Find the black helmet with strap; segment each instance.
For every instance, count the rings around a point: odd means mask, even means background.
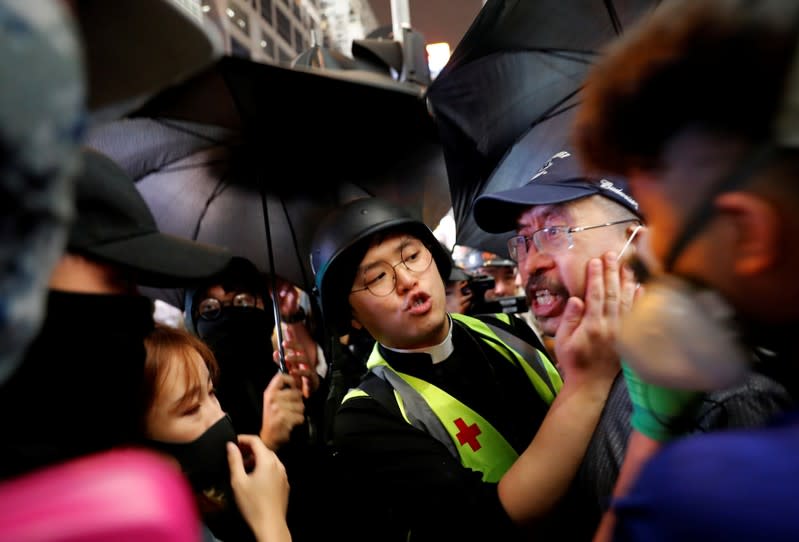
[[[337,209],[326,217],[319,225],[311,245],[311,263],[315,278],[314,292],[319,301],[323,316],[331,330],[338,335],[346,334],[350,328],[350,318],[348,295],[354,279],[356,270],[367,250],[373,235],[396,231],[408,233],[422,241],[432,253],[442,280],[447,281],[452,261],[427,225],[412,216],[404,209],[380,198],[369,197],[355,200]]]

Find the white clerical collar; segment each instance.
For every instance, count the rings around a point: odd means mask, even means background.
[[[438,363],[447,359],[452,353],[454,349],[452,339],[452,335],[453,323],[451,318],[448,314],[449,322],[449,330],[446,338],[440,344],[429,347],[414,349],[401,349],[391,348],[384,345],[384,348],[399,353],[425,353],[429,354],[433,364]]]

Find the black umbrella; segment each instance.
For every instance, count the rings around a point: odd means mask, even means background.
[[[157,96],[130,117],[93,127],[85,142],[115,159],[136,181],[163,231],[225,246],[255,262],[261,271],[284,278],[307,291],[311,291],[310,240],[321,217],[334,207],[355,197],[379,195],[405,206],[432,227],[450,207],[444,160],[434,123],[427,111],[421,86],[397,82],[384,75],[353,70],[344,71],[288,68],[226,56],[209,70]],[[182,307],[178,295],[167,293],[160,298]],[[277,322],[280,312],[274,307]]]
[[[434,227],[450,206],[444,159],[435,125],[426,108],[421,85],[396,82],[386,75],[359,70],[338,70],[282,67],[226,56],[208,71],[162,93],[124,120],[95,127],[88,136],[86,143],[111,156],[137,180],[165,169],[174,177],[183,166],[172,163],[199,150],[221,145],[232,151],[236,175],[225,174],[224,184],[232,190],[248,192],[259,202],[262,187],[269,197],[285,201],[326,201],[328,209],[338,203],[329,196],[342,185],[358,187],[361,194],[380,195],[407,207],[429,225]],[[157,188],[142,190],[155,211],[156,219],[165,230],[184,235],[197,229],[212,243],[238,245],[233,238],[255,236],[252,232],[232,232],[236,224],[225,225],[229,233],[217,231],[222,225],[198,224],[202,204],[191,219],[182,220],[162,209],[169,190],[166,186],[162,195]],[[303,236],[314,224],[293,224],[300,237],[294,264],[278,261],[277,272],[300,287],[310,290],[312,277]],[[247,250],[247,254],[265,273],[272,270],[265,243],[253,243],[264,251]],[[191,184],[182,189],[182,195],[204,201],[208,195],[200,188],[190,195]],[[202,220],[210,220],[211,208],[207,209]],[[226,201],[221,195],[213,205]],[[222,176],[218,167],[212,176]]]
[[[449,193],[442,149],[437,129],[424,100],[424,87],[413,83],[399,82],[386,75],[359,69],[336,70],[301,67],[291,68],[225,56],[210,70],[158,96],[131,116],[164,117],[224,126],[239,131],[246,142],[260,157],[267,173],[263,184],[271,189],[278,185],[304,193],[317,184],[335,184],[344,181],[390,190],[395,201],[418,211],[426,223],[435,224],[449,209]]]
[[[600,48],[635,20],[652,10],[661,0],[488,0],[456,48],[447,64],[427,92],[442,141],[448,174],[456,229],[456,243],[507,255],[503,240],[480,230],[472,219],[471,206],[476,197],[488,190],[489,177],[512,145],[528,131],[572,109],[579,102],[579,92],[588,68],[596,57]],[[556,150],[569,135],[564,121],[548,125],[530,137],[545,145],[550,145],[550,136],[560,139],[549,147]],[[502,182],[492,181],[491,191],[522,185],[530,178],[523,172],[515,179],[502,175]],[[535,149],[545,162],[550,149]]]
[[[218,126],[166,119],[134,118],[106,123],[89,131],[87,144],[114,158],[133,178],[156,219],[160,230],[209,244],[228,247],[234,254],[251,260],[263,272],[277,275],[309,291],[312,280],[309,259],[311,235],[316,223],[335,206],[355,198],[374,195],[366,189],[349,182],[323,183],[311,190],[301,191],[288,179],[275,183],[264,193],[269,221],[265,224],[259,173],[261,156],[237,132]],[[151,290],[158,297],[181,308],[183,301],[179,290]],[[269,242],[275,256],[273,264],[269,256]]]
[[[572,108],[538,123],[513,144],[485,182],[481,193],[486,194],[515,188],[527,183],[556,153],[563,151],[572,152],[572,147],[569,136],[575,110]],[[507,240],[510,234],[489,234],[480,230],[480,240],[487,244],[502,250],[507,255]]]

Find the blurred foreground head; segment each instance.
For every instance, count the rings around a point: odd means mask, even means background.
[[[742,340],[782,352],[799,315],[799,283],[794,279],[799,257],[795,240],[799,232],[799,163],[796,146],[799,141],[799,91],[796,53],[799,5],[779,0],[671,0],[629,30],[606,50],[588,76],[574,132],[578,153],[587,169],[626,175],[650,229],[646,266],[663,280],[647,286],[643,301],[637,303],[626,327],[631,345],[652,352],[661,344],[693,343],[713,344],[714,354],[706,351],[678,352],[663,347],[663,356],[699,360],[729,380],[736,373],[721,358],[749,359],[721,346]],[[714,385],[721,381],[692,372],[697,364],[686,364],[684,373],[697,383]],[[658,380],[671,386],[687,380],[678,378]]]
[[[68,225],[74,215],[73,178],[80,166],[79,146],[90,118],[124,113],[139,99],[210,64],[222,51],[220,38],[203,25],[201,13],[193,17],[184,6],[173,0],[122,0],[114,3],[101,0],[11,0],[0,3],[0,144],[0,200],[4,201],[0,221],[0,263],[3,270],[0,276],[0,384],[15,370],[28,344],[40,329],[44,315],[46,286],[51,271],[64,250]]]

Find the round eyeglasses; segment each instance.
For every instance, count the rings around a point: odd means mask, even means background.
[[[379,261],[364,267],[355,282],[364,286],[351,290],[351,294],[366,290],[376,296],[381,297],[389,295],[395,290],[397,280],[395,268],[401,264],[409,271],[419,273],[426,271],[432,262],[432,253],[420,240],[410,239],[402,244],[400,254],[401,260],[393,265],[383,261]]]
[[[227,301],[223,302],[218,299],[211,297],[203,299],[199,305],[198,311],[200,317],[206,320],[216,320],[220,315],[223,307],[229,306],[240,307],[255,307],[257,302],[256,297],[252,294],[245,292],[241,292],[234,295],[231,301]]]
[[[550,226],[537,230],[530,235],[518,235],[510,238],[507,243],[509,254],[514,261],[521,263],[525,260],[530,250],[531,245],[535,246],[537,252],[553,253],[572,248],[573,244],[572,234],[599,228],[640,221],[630,218],[596,225],[579,227],[559,226]]]

